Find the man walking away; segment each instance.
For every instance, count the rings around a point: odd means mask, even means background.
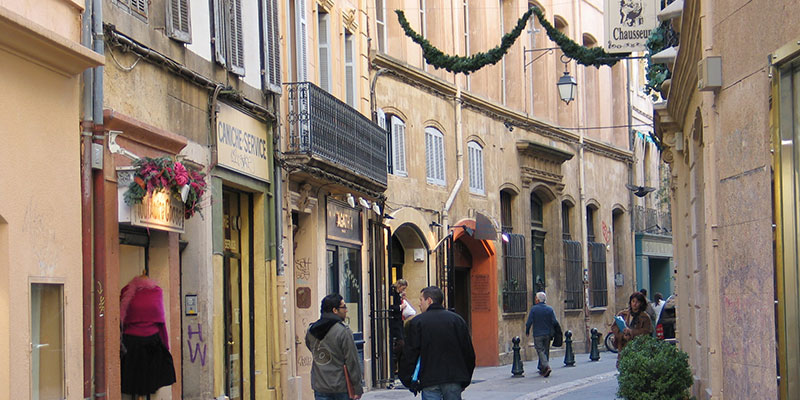
[[[356,347],[353,338],[352,331],[343,322],[347,314],[347,307],[341,295],[337,294],[329,294],[321,301],[321,318],[310,325],[305,338],[308,349],[312,352],[313,358],[311,373],[311,384],[316,400],[338,400],[359,399],[363,393],[363,389],[361,385],[362,375]],[[349,384],[346,379],[345,367],[349,376]],[[352,398],[348,393],[348,385],[352,391]]]
[[[546,304],[546,295],[543,291],[535,294],[534,305],[531,309],[526,324],[526,337],[530,334],[531,328],[533,328],[533,336],[534,346],[537,352],[539,361],[538,364],[539,374],[545,377],[549,377],[551,373],[551,369],[549,365],[549,357],[550,341],[558,322],[552,307]]]
[[[436,285],[422,289],[420,297],[420,313],[408,323],[405,345],[400,362],[400,377],[403,384],[415,393],[421,389],[423,400],[460,400],[462,392],[471,382],[475,364],[475,354],[467,324],[461,316],[443,308],[443,292]],[[412,379],[419,360],[419,370],[416,379]]]

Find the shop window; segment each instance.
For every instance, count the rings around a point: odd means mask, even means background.
[[[362,278],[361,273],[360,250],[357,248],[333,245],[329,245],[327,251],[328,285],[327,289],[328,293],[339,293],[343,298],[348,308],[348,312],[347,319],[344,321],[354,333],[363,332],[362,319]]]
[[[426,175],[428,183],[444,186],[445,184],[444,147],[443,142],[443,136],[441,132],[435,128],[431,127],[426,127],[425,132],[426,158]]]
[[[35,400],[44,399],[60,399],[65,398],[65,361],[63,284],[31,283],[31,328],[31,398]]]

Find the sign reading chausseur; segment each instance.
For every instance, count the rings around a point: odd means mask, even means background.
[[[239,111],[230,106],[220,102],[216,128],[217,164],[263,181],[269,181],[269,145],[266,124]]]
[[[645,44],[652,30],[657,27],[658,23],[656,16],[658,9],[658,2],[653,0],[605,0],[605,28],[606,42],[605,50],[609,53],[626,53],[646,50]]]

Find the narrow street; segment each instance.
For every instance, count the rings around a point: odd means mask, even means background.
[[[524,363],[525,377],[515,379],[511,374],[511,365],[476,368],[473,377],[473,383],[465,391],[462,397],[466,400],[509,400],[513,399],[522,400],[544,399],[553,400],[579,399],[584,400],[600,400],[615,399],[617,390],[616,355],[608,352],[602,352],[600,361],[594,362],[589,361],[588,354],[577,354],[575,367],[567,367],[563,365],[563,357],[554,357],[551,364],[553,371],[550,377],[544,378],[536,373],[537,361],[528,361]],[[379,390],[368,392],[362,398],[366,400],[376,399],[412,399],[416,398],[408,390],[395,389],[393,390]]]

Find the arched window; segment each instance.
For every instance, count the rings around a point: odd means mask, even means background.
[[[425,131],[427,183],[445,186],[444,148],[442,133],[437,129],[433,127],[426,127]]]
[[[481,194],[485,194],[483,159],[482,148],[480,144],[474,141],[470,141],[468,144],[469,179],[469,188],[471,193]]]

